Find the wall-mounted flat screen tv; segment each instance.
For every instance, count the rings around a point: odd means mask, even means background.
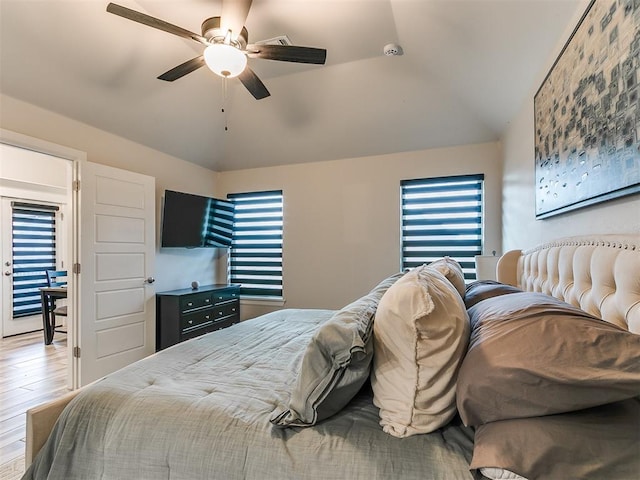
[[[171,247],[194,248],[202,247],[225,248],[231,247],[234,215],[234,204],[225,200],[169,190],[165,190],[163,208],[161,239],[161,247]]]

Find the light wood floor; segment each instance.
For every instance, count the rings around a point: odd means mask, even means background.
[[[0,480],[9,480],[20,479],[24,471],[25,436],[26,410],[32,407],[56,398],[67,393],[67,343],[65,334],[56,333],[52,345],[44,345],[42,331],[0,339]]]

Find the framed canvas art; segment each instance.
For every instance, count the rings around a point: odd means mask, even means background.
[[[536,218],[544,218],[623,196],[640,192],[640,2],[632,0],[593,0],[589,6],[534,97]]]

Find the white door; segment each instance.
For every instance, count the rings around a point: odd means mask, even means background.
[[[155,352],[155,295],[153,283],[155,252],[155,178],[90,162],[78,162],[79,187],[76,196],[76,208],[77,236],[74,256],[79,264],[80,274],[76,270],[75,295],[77,317],[73,341],[74,351],[73,373],[74,387],[83,386],[109,373]]]

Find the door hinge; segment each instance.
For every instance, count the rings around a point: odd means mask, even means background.
[[[81,348],[76,346],[76,347],[73,348],[73,357],[76,358],[80,358],[81,354]]]
[[[74,191],[78,192],[80,189],[80,181],[78,180],[74,180],[72,183],[73,191]]]
[[[79,263],[75,263],[73,264],[73,268],[72,270],[74,274],[80,274],[81,272],[81,266]]]

